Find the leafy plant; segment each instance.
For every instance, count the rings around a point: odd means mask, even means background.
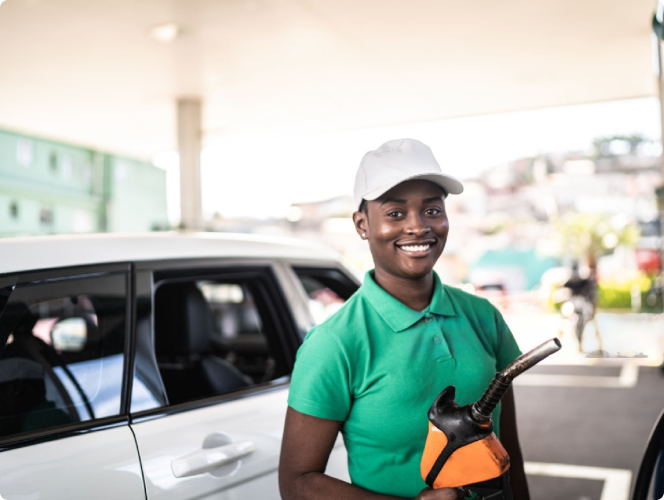
[[[553,221],[553,227],[559,237],[561,253],[568,255],[577,260],[585,260],[592,271],[596,271],[598,257],[612,252],[619,244],[634,246],[638,240],[640,232],[637,224],[627,221],[622,215],[612,216],[605,214],[580,213],[570,212]]]

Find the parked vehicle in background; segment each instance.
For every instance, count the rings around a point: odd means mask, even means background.
[[[277,470],[289,382],[297,348],[310,327],[345,301],[360,284],[340,263],[337,255],[326,248],[298,241],[237,235],[181,235],[167,233],[130,236],[101,235],[0,239],[0,492],[4,498],[109,499],[161,498],[278,499]],[[346,478],[346,454],[340,440],[331,457],[327,472]]]
[[[664,496],[664,411],[662,411],[650,434],[643,457],[634,485],[631,500],[661,500]]]

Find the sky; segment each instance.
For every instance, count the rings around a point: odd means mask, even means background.
[[[543,153],[590,149],[594,138],[602,136],[639,134],[657,141],[660,137],[659,103],[656,98],[636,99],[534,110],[328,133],[266,137],[229,141],[205,148],[201,156],[203,208],[204,218],[211,218],[216,212],[224,217],[250,217],[261,218],[284,217],[292,203],[317,201],[352,193],[355,174],[363,154],[389,140],[408,137],[417,139],[430,146],[443,171],[462,180],[476,177],[485,169],[511,160]],[[153,163],[167,170],[169,218],[174,225],[179,221],[179,175],[177,152],[164,152],[155,156]]]

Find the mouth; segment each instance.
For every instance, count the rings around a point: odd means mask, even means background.
[[[425,242],[397,244],[397,248],[407,254],[416,257],[428,255],[434,246],[435,242],[433,241],[427,241]]]

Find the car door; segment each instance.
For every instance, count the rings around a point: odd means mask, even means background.
[[[288,385],[298,341],[295,325],[271,264],[232,265],[212,262],[207,264],[147,264],[137,275],[138,307],[136,365],[133,389],[143,396],[132,398],[132,426],[141,456],[148,498],[171,499],[210,498],[231,500],[242,498],[279,499],[277,469],[287,402]],[[155,371],[162,383],[145,383]]]
[[[135,440],[128,423],[127,359],[131,302],[128,264],[54,271],[25,273],[4,277],[0,286],[0,300],[7,305],[0,310],[0,497],[6,500],[33,499],[145,499],[145,491]]]

